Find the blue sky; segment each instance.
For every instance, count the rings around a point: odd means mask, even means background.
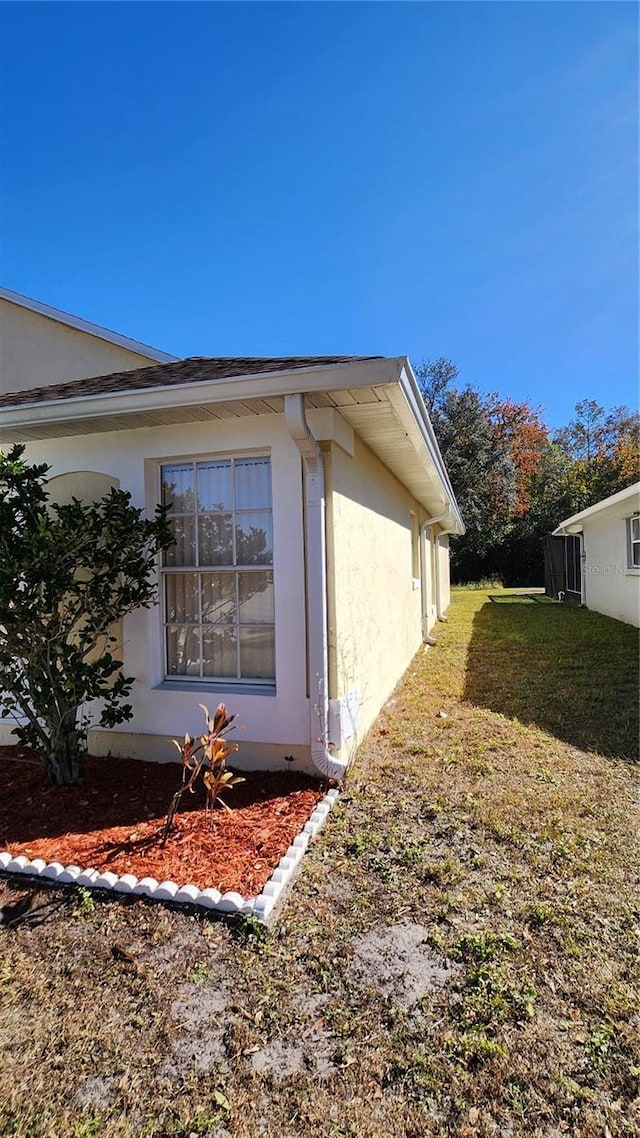
[[[567,421],[578,398],[592,397],[607,405],[637,402],[638,15],[632,3],[131,3],[2,3],[0,9],[2,47],[0,277],[6,286],[180,355],[360,353],[408,354],[414,362],[444,354],[456,362],[463,381],[543,405],[552,425]]]

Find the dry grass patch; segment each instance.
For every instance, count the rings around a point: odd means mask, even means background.
[[[438,629],[438,647],[420,655],[361,750],[349,787],[312,850],[279,925],[265,937],[244,922],[234,927],[139,902],[103,902],[53,889],[39,894],[30,910],[4,931],[0,942],[1,1006],[0,1132],[27,1138],[136,1138],[205,1135],[216,1138],[417,1138],[432,1136],[614,1137],[638,1134],[639,939],[638,772],[634,765],[635,653],[632,629],[589,613],[541,605],[493,606],[482,592],[457,592],[448,625]],[[603,653],[610,667],[581,668],[581,690],[550,683],[554,667],[566,677],[577,636],[582,660]],[[26,892],[7,885],[4,900],[14,903]]]

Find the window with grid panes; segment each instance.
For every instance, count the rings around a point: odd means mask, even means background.
[[[635,515],[627,519],[627,553],[628,551],[627,566],[630,569],[636,569],[640,570],[640,515]]]
[[[176,542],[164,555],[162,573],[167,677],[197,677],[203,679],[273,683],[275,678],[275,650],[271,481],[270,458],[259,456],[170,463],[161,466],[162,500],[169,508],[169,520]]]

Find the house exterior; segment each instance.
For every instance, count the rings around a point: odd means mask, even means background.
[[[554,555],[560,574],[551,590],[554,596],[562,593],[562,600],[584,605],[588,608],[636,626],[640,626],[640,482],[635,484],[566,519],[554,530],[551,540],[555,545]]]
[[[105,328],[7,289],[0,286],[0,393],[19,391],[32,387],[71,381],[110,372],[138,368],[152,362],[170,362],[175,357]]]
[[[169,739],[201,729],[200,705],[224,701],[242,725],[236,766],[296,769],[339,779],[359,742],[449,601],[449,535],[464,532],[457,504],[408,360],[404,357],[318,357],[161,360],[96,374],[76,375],[50,382],[44,357],[32,365],[31,384],[10,353],[9,364],[20,373],[21,385],[9,390],[5,376],[0,387],[0,447],[26,442],[28,459],[51,465],[51,498],[99,497],[114,484],[131,492],[133,503],[152,512],[159,500],[168,503],[176,543],[158,566],[160,605],[128,616],[120,633],[124,670],[137,678],[133,689],[134,719],[115,730],[91,732],[91,751],[165,761],[176,757]],[[108,349],[92,331],[100,360]]]

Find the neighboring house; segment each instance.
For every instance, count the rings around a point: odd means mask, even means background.
[[[114,484],[131,491],[133,502],[151,511],[160,499],[169,503],[176,542],[159,569],[161,603],[156,609],[137,612],[124,621],[122,649],[126,674],[134,675],[134,720],[110,732],[92,731],[92,751],[161,760],[175,757],[168,740],[202,728],[200,704],[226,703],[240,721],[238,766],[298,769],[340,778],[351,755],[449,601],[448,535],[463,533],[463,525],[433,432],[407,358],[338,357],[187,359],[66,382],[48,384],[45,366],[31,386],[0,395],[0,446],[26,441],[28,460],[50,464],[52,498],[97,497]]]
[[[4,288],[0,287],[0,394],[34,387],[76,380],[120,370],[129,370],[145,366],[151,362],[170,362],[176,357]]]
[[[560,523],[550,539],[547,562],[547,593],[571,603],[584,605],[593,610],[636,626],[640,626],[640,483],[636,483]]]

